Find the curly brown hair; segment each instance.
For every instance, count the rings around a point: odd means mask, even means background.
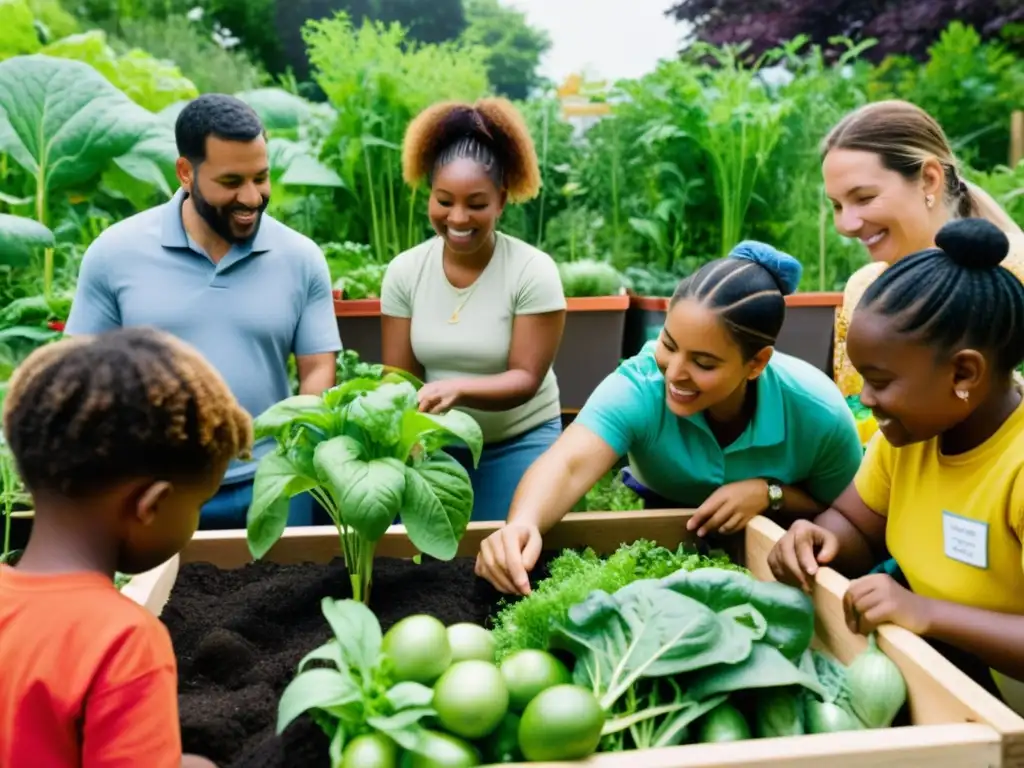
[[[29,491],[55,493],[68,498],[95,493],[129,478],[154,477],[197,481],[227,458],[249,458],[253,439],[252,419],[235,399],[225,381],[194,348],[168,334],[148,328],[119,329],[95,336],[70,337],[35,350],[14,372],[4,404],[3,419],[4,432],[20,474]]]
[[[403,148],[403,178],[412,186],[418,186],[425,178],[429,179],[438,168],[457,158],[469,157],[483,164],[498,187],[506,190],[511,203],[525,201],[537,196],[542,182],[534,143],[522,115],[510,101],[499,97],[483,98],[474,104],[449,101],[432,105],[419,114],[409,125],[405,134]]]

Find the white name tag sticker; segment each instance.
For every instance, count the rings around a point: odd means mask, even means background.
[[[943,527],[944,549],[946,556],[956,561],[982,569],[988,569],[988,538],[989,524],[943,511]]]

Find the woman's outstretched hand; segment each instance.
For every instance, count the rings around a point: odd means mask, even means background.
[[[722,486],[712,493],[696,511],[687,523],[687,530],[694,531],[701,537],[716,531],[727,535],[743,530],[752,518],[764,512],[768,507],[768,489],[766,481],[759,479],[751,479],[732,483]]]
[[[777,581],[793,586],[797,586],[810,593],[813,579],[820,567],[832,561],[838,553],[839,541],[834,533],[820,526],[805,520],[797,520],[775,545],[768,556],[768,563]]]
[[[535,566],[542,548],[542,537],[536,525],[512,522],[507,524],[492,534],[483,541],[475,565],[475,573],[489,582],[502,593],[528,595],[531,590],[528,573]]]

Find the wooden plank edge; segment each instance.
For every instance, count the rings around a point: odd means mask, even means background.
[[[1005,753],[1004,766],[1018,768],[1024,767],[1024,719],[1011,708],[980,686],[922,638],[899,626],[890,624],[879,627],[877,634],[878,645],[903,671],[915,670],[951,695],[963,709],[966,720],[984,723],[997,731],[1001,736]],[[813,598],[816,606],[841,604],[850,581],[832,568],[822,568],[815,581]],[[769,544],[773,545],[784,533],[782,528],[766,518],[758,516],[747,527],[747,551],[763,549]],[[834,637],[820,621],[816,621],[816,634],[831,649],[850,649],[840,661],[847,663],[866,648],[867,638],[847,632],[842,638]],[[751,564],[756,575],[763,580],[774,580],[773,576],[764,562]]]
[[[793,768],[820,768],[822,760],[828,760],[828,768],[991,768],[999,765],[999,736],[992,728],[977,724],[959,724],[904,727],[884,729],[749,740],[728,743],[687,745],[643,751],[642,768],[744,768],[751,765]],[[600,753],[584,761],[510,764],[509,768],[632,768],[638,765],[637,752]]]
[[[121,593],[144,607],[154,615],[159,617],[170,596],[178,573],[180,559],[178,555],[174,555],[170,559],[150,570],[132,577],[130,581],[121,589]]]
[[[612,551],[624,542],[635,540],[637,527],[642,525],[646,536],[670,548],[694,538],[685,528],[685,521],[694,513],[691,509],[642,511],[570,513],[544,537],[544,550],[559,550],[570,547],[591,546],[605,553]],[[326,563],[341,555],[341,548],[337,530],[333,525],[288,528],[263,559],[283,564],[306,562]],[[243,566],[252,560],[243,529],[197,532],[181,554],[181,563],[202,561],[211,562],[223,568],[234,568]],[[418,552],[408,539],[405,526],[397,525],[390,527],[377,545],[375,556],[405,558],[414,557]],[[503,521],[470,522],[458,548],[456,557],[475,557],[483,540],[504,525]]]

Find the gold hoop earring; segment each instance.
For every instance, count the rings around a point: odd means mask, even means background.
[[[969,398],[969,392],[965,390],[960,390],[958,389],[954,391],[956,395],[962,402],[967,402]]]
[[[935,198],[934,199],[934,195],[928,194],[925,199],[926,205],[929,209],[933,207]]]

